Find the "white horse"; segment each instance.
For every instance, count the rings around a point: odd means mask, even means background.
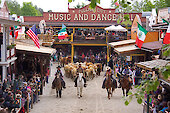
[[[82,92],[84,85],[84,79],[81,77],[83,77],[83,73],[79,73],[77,81],[77,92],[78,98],[82,97]]]

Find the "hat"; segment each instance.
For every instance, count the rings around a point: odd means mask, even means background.
[[[107,65],[106,70],[110,70],[110,67],[108,66]]]
[[[61,68],[61,66],[56,67],[59,68]]]

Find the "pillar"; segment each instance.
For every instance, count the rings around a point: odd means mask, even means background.
[[[1,61],[3,62],[7,62],[7,55],[6,57],[7,53],[6,55],[7,50],[6,43],[6,32],[7,26],[6,28],[4,24],[3,26],[3,45],[0,47],[2,47],[1,50]],[[7,66],[3,65],[2,68],[2,80],[3,82],[6,77],[7,73]]]
[[[106,43],[108,43],[108,31],[106,31]]]
[[[108,63],[110,59],[109,56],[110,58],[109,50],[109,46],[107,46],[107,63]]]
[[[73,64],[74,52],[74,45],[71,45],[71,61]]]

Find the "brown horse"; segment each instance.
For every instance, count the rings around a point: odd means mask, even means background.
[[[131,84],[128,77],[121,77],[120,79],[120,83],[122,88],[123,94],[124,97],[125,95],[124,89],[125,90],[126,88],[126,96],[128,96],[128,93],[131,88]]]
[[[52,89],[56,89],[56,96],[57,98],[59,94],[59,98],[61,98],[62,91],[62,87],[61,80],[59,76],[60,75],[56,75],[56,76],[52,83]]]
[[[111,76],[107,74],[106,76],[107,76],[105,84],[105,87],[107,91],[108,95],[108,99],[110,99],[110,94],[112,98],[112,94],[115,89],[115,85],[114,87],[113,82],[111,79]]]

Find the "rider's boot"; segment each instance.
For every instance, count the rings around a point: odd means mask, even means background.
[[[83,76],[84,82],[84,87],[86,87],[87,86],[86,81],[86,80]]]
[[[74,88],[75,87],[77,87],[77,78],[76,76],[74,83],[75,82]]]

